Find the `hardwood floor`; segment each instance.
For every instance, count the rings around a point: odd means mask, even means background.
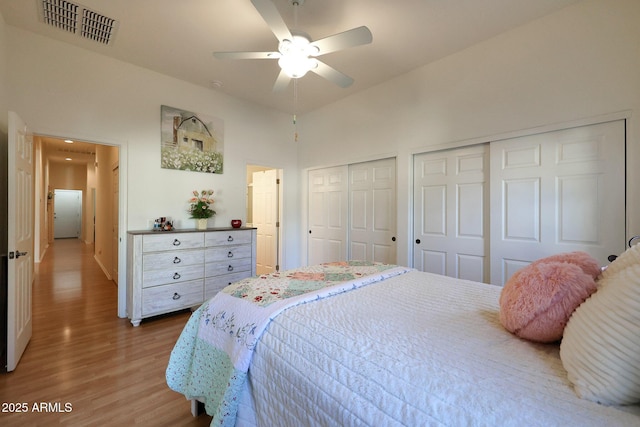
[[[117,288],[114,282],[108,280],[93,258],[93,245],[87,245],[76,239],[57,240],[49,248],[43,261],[36,268],[33,290],[33,336],[15,372],[0,375],[0,425],[5,426],[90,426],[208,426],[212,418],[205,415],[195,418],[191,416],[189,402],[181,395],[170,390],[165,381],[165,371],[171,350],[189,316],[188,312],[145,321],[137,328],[132,327],[128,319],[117,318]],[[27,412],[15,412],[17,408]]]

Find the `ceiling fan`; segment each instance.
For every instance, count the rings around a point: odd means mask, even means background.
[[[302,77],[310,71],[344,88],[350,86],[354,80],[348,76],[317,59],[318,56],[352,47],[372,43],[372,34],[366,26],[359,27],[314,41],[306,33],[293,29],[289,29],[271,0],[250,0],[279,41],[278,51],[266,52],[214,52],[215,57],[221,59],[277,59],[281,70],[272,89],[276,91],[286,89],[291,79],[296,79]],[[290,0],[291,4],[296,8],[304,3],[304,0]]]

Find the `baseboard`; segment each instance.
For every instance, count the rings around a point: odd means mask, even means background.
[[[95,255],[94,254],[94,258],[97,263],[108,279],[108,280],[112,280],[111,274],[108,271],[105,267]]]
[[[41,253],[41,255],[38,260],[34,261],[37,263],[41,263],[44,258],[49,247],[48,243],[47,245]]]

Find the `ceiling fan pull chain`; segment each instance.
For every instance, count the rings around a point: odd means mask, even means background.
[[[298,142],[297,121],[297,111],[298,87],[298,83],[297,79],[294,79],[293,83],[294,87],[293,86],[294,96],[293,116],[294,134],[294,142]]]

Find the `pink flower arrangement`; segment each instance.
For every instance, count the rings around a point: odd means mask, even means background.
[[[208,190],[203,190],[199,192],[195,190],[193,192],[193,197],[189,200],[190,206],[188,211],[191,216],[189,217],[196,219],[204,219],[212,217],[217,213],[213,210],[211,206],[214,202],[213,196],[214,191],[210,189]]]

